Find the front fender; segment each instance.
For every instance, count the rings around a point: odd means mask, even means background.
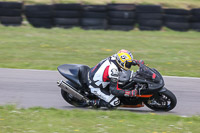
[[[164,86],[163,88],[159,90],[159,92],[163,92],[167,90]]]

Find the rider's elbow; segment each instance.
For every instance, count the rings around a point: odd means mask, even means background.
[[[116,90],[111,90],[110,92],[111,94],[116,96],[118,94]]]

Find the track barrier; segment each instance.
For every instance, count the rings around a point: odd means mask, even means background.
[[[41,27],[46,28],[58,27],[65,28],[80,27],[87,30],[90,29],[117,30],[121,30],[126,31],[133,30],[136,26],[141,30],[160,30],[164,27],[167,27],[173,30],[180,31],[187,31],[191,29],[193,30],[200,31],[200,8],[196,8],[189,10],[183,9],[167,8],[163,8],[159,5],[146,5],[124,4],[115,4],[97,5],[93,5],[73,4],[75,3],[67,4],[55,4],[47,5],[43,4],[39,5],[25,5],[19,2],[0,2],[0,24],[7,26],[19,26],[22,24],[23,20],[27,20],[31,25],[37,28]]]

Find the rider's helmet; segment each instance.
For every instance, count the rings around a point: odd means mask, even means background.
[[[131,67],[133,59],[133,57],[130,51],[128,51],[123,49],[119,51],[116,55],[116,61],[120,67],[124,69],[125,70],[129,70]]]

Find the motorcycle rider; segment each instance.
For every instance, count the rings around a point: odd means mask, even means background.
[[[130,69],[132,65],[138,65],[140,61],[140,63],[144,63],[145,62],[141,61],[134,60],[132,54],[128,51],[123,49],[118,52],[118,53],[111,56],[103,60],[90,70],[88,76],[88,84],[91,92],[95,95],[101,99],[87,101],[87,105],[95,107],[108,107],[108,108],[112,107],[116,107],[120,105],[120,101],[118,97],[124,97],[122,96],[129,97],[135,97],[137,94],[137,90],[131,90],[133,91],[127,90],[123,90],[119,88],[118,87],[118,82],[119,72],[124,70],[126,71]]]

